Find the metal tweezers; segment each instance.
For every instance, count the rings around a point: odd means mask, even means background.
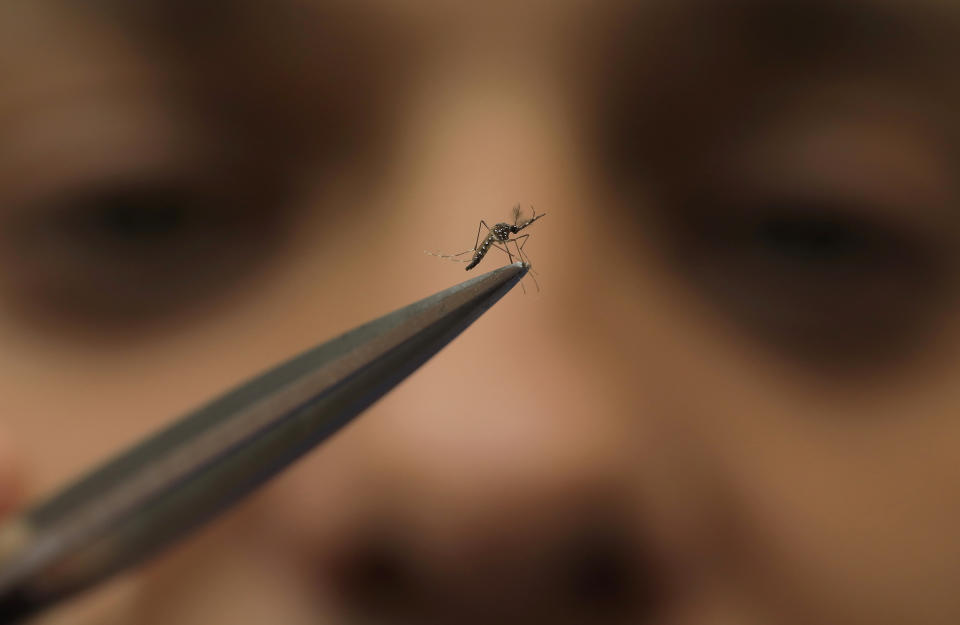
[[[17,623],[141,561],[229,507],[339,430],[437,353],[521,280],[529,266],[516,262],[450,288],[362,326],[291,359],[217,399],[123,453],[68,488],[0,528],[0,623]]]

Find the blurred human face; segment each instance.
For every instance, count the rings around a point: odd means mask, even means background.
[[[960,507],[950,495],[960,489],[958,238],[958,8],[947,2],[783,0],[483,3],[227,2],[208,10],[182,2],[84,4],[42,0],[0,8],[0,243],[0,415],[0,511],[24,491],[36,497],[236,382],[317,342],[466,277],[459,265],[421,254],[467,250],[479,221],[506,221],[516,201],[545,212],[526,245],[543,290],[512,293],[452,345],[354,424],[226,517],[162,557],[45,617],[51,623],[449,622],[723,624],[952,624],[960,621]]]

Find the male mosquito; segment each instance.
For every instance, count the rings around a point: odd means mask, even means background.
[[[483,220],[480,221],[474,248],[456,254],[448,255],[438,254],[431,252],[425,253],[453,261],[468,263],[466,270],[470,270],[481,262],[492,246],[507,254],[510,262],[514,261],[515,256],[528,267],[532,264],[524,251],[524,247],[530,235],[526,234],[514,237],[547,213],[538,214],[531,206],[532,214],[528,219],[524,214],[519,203],[512,208],[513,223],[500,222],[491,227]],[[530,271],[538,290],[540,289],[531,266]],[[509,247],[510,242],[514,244],[516,253],[512,252]],[[481,242],[481,234],[485,227],[487,233]],[[460,257],[471,255],[468,261]],[[521,282],[524,293],[525,288]]]

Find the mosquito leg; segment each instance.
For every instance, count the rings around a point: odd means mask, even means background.
[[[509,250],[509,249],[505,243],[502,247],[496,243],[493,243],[493,246],[500,250],[505,252],[508,256],[510,263],[513,263],[513,254]]]
[[[475,244],[473,249],[476,250],[479,244],[479,238],[481,230],[481,229],[485,224],[485,223],[482,219],[478,225],[478,229],[476,237]]]
[[[520,257],[521,261],[530,264],[529,257],[524,253],[523,249],[530,235],[528,234],[508,240],[514,242],[517,249],[518,256]]]
[[[512,261],[513,256],[509,250],[509,243],[512,242],[516,243],[516,239],[509,239],[503,243],[503,247],[495,243],[494,246],[508,254]],[[534,281],[539,293],[540,289],[538,282],[535,277],[531,274],[531,277]],[[521,287],[524,293],[527,294],[525,284],[521,279]],[[527,263],[528,270],[532,272],[532,267]],[[517,248],[518,253],[521,252],[521,248]],[[522,262],[523,258],[524,257],[519,256]]]
[[[459,257],[467,254],[471,254],[476,250],[467,250],[460,253],[448,255],[425,251],[425,253],[429,255],[438,257],[456,262],[470,262],[467,260],[462,260],[457,257]]]
[[[473,250],[477,250],[479,243],[480,232],[482,227],[487,229],[489,234],[491,229],[485,222],[483,219],[478,226],[478,230],[476,239],[475,244]]]
[[[490,229],[483,219],[481,220],[478,226],[478,230],[474,248],[455,254],[441,254],[424,250],[426,254],[457,262],[470,262],[470,259],[464,260],[459,259],[458,257],[475,253],[479,245],[479,240],[481,229],[485,227],[489,233]]]
[[[518,255],[520,256],[521,260],[527,264],[530,275],[536,285],[538,293],[541,290],[538,282],[536,278],[537,272],[532,267],[528,256],[525,255],[523,249],[530,235],[528,234],[510,240],[514,243],[517,248]],[[520,243],[521,239],[523,243]]]
[[[538,272],[533,268],[528,255],[524,252],[523,255],[525,257],[526,261],[530,265],[530,272],[535,275],[538,275]],[[524,241],[523,244],[519,246],[518,250],[523,253],[523,248],[526,244],[529,235],[525,235],[522,237],[518,237],[517,240],[523,237]]]
[[[506,252],[510,258],[511,264],[513,261],[513,256],[509,250],[509,242],[513,239],[509,239],[503,243],[503,247],[496,246]],[[520,284],[524,294],[526,295],[527,293],[525,285],[521,278]]]
[[[522,261],[529,263],[529,258],[524,254],[523,247],[526,243],[530,235],[526,234],[521,236],[516,237],[512,240],[517,248],[518,254],[521,258]],[[523,242],[521,245],[521,239]]]
[[[513,239],[509,239],[499,244],[493,244],[499,249],[507,253],[509,257],[511,262],[513,262],[514,253],[509,250],[509,243],[515,240]],[[522,258],[519,259],[522,261]]]
[[[506,241],[502,246],[496,242],[492,244],[495,248],[507,254],[509,259],[512,264],[513,260],[513,254],[509,251]],[[521,286],[525,294],[527,292],[521,280]]]
[[[530,276],[531,278],[534,282],[538,293],[541,292],[541,289],[535,273],[531,271]]]
[[[507,254],[509,258],[511,263],[513,262],[513,256],[509,250],[508,244],[510,240],[504,242],[502,247],[497,244],[493,245],[502,251],[503,251]],[[524,284],[521,279],[521,287],[525,295],[526,293],[526,289]]]

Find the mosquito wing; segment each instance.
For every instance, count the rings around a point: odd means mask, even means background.
[[[520,204],[516,204],[512,209],[512,223],[515,225],[521,222],[525,217],[523,208]]]

